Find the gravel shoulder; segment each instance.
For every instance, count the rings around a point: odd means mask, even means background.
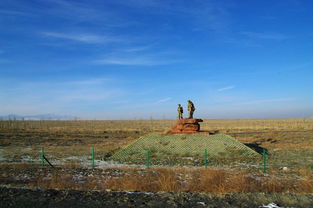
[[[225,208],[232,207],[245,208],[258,207],[264,204],[268,204],[274,202],[280,205],[280,207],[301,207],[308,208],[313,206],[313,194],[266,194],[260,193],[238,194],[221,194],[187,193],[159,192],[161,193],[139,192],[98,191],[59,190],[32,189],[1,187],[0,190],[0,198],[1,202],[0,207],[77,207],[150,207],[221,207]]]

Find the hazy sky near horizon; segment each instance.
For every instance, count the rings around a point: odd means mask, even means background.
[[[15,114],[23,115],[52,114],[77,116],[83,119],[175,119],[177,112],[177,104],[181,103],[187,113],[187,99],[192,100],[196,105],[195,117],[206,118],[256,118],[279,117],[313,117],[313,0],[282,0],[270,1],[258,0],[248,1],[226,0],[104,0],[0,0],[0,115]]]

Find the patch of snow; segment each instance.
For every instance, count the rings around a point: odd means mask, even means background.
[[[192,161],[196,160],[196,158],[190,157],[184,157],[181,159],[191,160]]]
[[[259,208],[283,208],[278,205],[274,203],[269,203],[271,204],[259,206]]]
[[[197,202],[197,204],[205,206],[207,204],[204,202]]]
[[[31,156],[27,155],[22,155],[21,158],[21,162],[32,162],[32,160]]]

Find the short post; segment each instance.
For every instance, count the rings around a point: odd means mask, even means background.
[[[95,165],[94,164],[94,155],[95,157],[94,151],[94,147],[92,147],[92,168],[93,170]]]
[[[146,167],[147,169],[150,168],[150,155],[151,153],[149,149],[147,150],[146,151]]]
[[[44,147],[41,147],[41,164],[43,168],[44,166]]]
[[[209,167],[208,166],[208,153],[207,149],[205,149],[204,154],[204,158],[205,168]]]
[[[265,175],[266,173],[266,167],[267,169],[266,164],[267,166],[266,161],[267,163],[266,158],[267,160],[266,155],[266,151],[267,150],[263,149],[263,171]]]

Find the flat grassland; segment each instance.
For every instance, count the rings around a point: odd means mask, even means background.
[[[0,180],[2,185],[10,185],[16,187],[42,187],[54,189],[101,190],[111,189],[115,190],[160,191],[226,193],[252,193],[256,192],[275,193],[292,193],[313,194],[313,119],[305,118],[303,119],[245,119],[205,120],[201,125],[201,130],[217,130],[221,133],[230,135],[240,142],[260,152],[264,149],[268,150],[266,175],[263,171],[263,159],[261,153],[257,162],[249,164],[244,161],[235,161],[235,167],[227,160],[209,161],[209,167],[183,167],[178,164],[171,166],[153,166],[149,169],[145,169],[144,163],[140,166],[131,167],[111,164],[104,159],[135,141],[142,136],[153,134],[162,134],[175,124],[175,120],[143,120],[121,121],[0,121]],[[44,146],[45,156],[57,167],[53,169],[46,165],[43,169],[40,164],[40,151]],[[91,147],[95,147],[96,165],[95,169],[91,169]],[[286,200],[285,205],[295,205],[294,201]],[[304,204],[310,203],[307,200]]]
[[[133,142],[141,136],[152,134],[161,134],[167,131],[171,126],[175,124],[175,120],[133,120],[131,121],[0,121],[0,161],[10,163],[31,163],[40,164],[40,151],[43,146],[46,157],[57,163],[66,164],[66,163],[79,165],[91,159],[91,147],[94,147],[96,152],[96,160],[102,160],[106,155],[108,156]],[[307,118],[303,119],[238,119],[216,120],[205,120],[201,125],[201,130],[219,130],[221,133],[229,135],[241,142],[257,150],[267,149],[269,153],[268,157],[268,165],[276,168],[289,167],[305,168],[313,165],[313,119]]]

